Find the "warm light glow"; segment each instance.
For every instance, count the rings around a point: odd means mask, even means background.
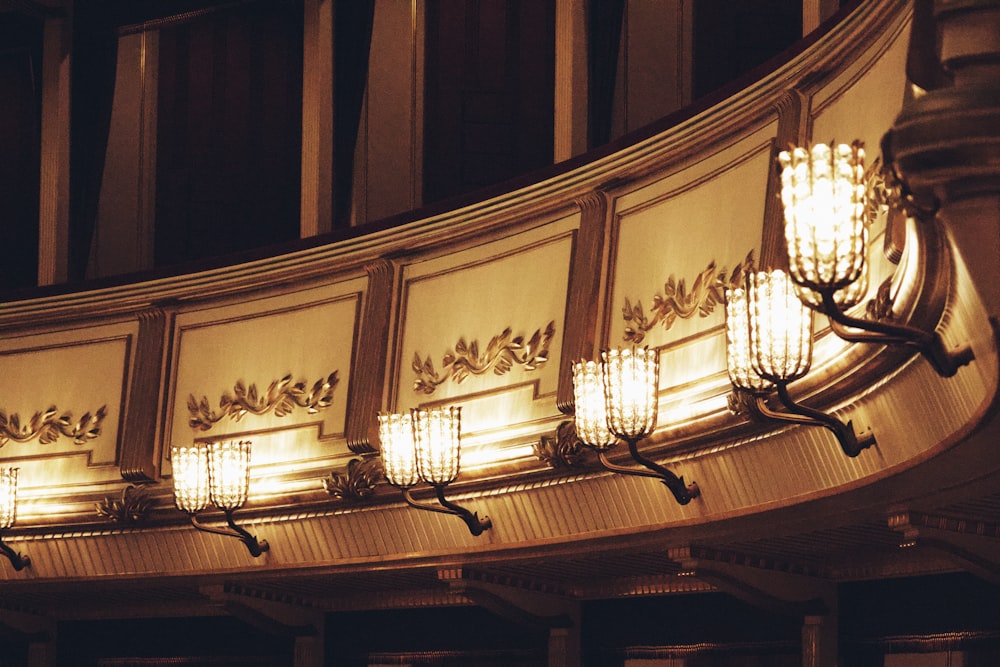
[[[212,442],[208,447],[209,486],[211,501],[224,511],[234,511],[247,501],[250,473],[251,440],[231,441]]]
[[[18,468],[13,467],[11,468],[0,468],[0,529],[6,529],[13,525],[16,518],[16,505],[18,474]]]
[[[405,489],[413,486],[420,481],[416,463],[416,453],[413,435],[412,420],[410,414],[394,414],[382,413],[378,415],[379,427],[379,434],[383,467],[386,478],[391,485]]]
[[[835,290],[834,299],[842,307],[848,307],[860,301],[867,289],[867,279],[865,258],[868,234],[865,218],[864,150],[859,141],[849,145],[816,144],[810,153],[799,146],[779,154],[782,173],[781,197],[784,206],[785,232],[791,278],[800,286],[799,297],[813,307],[820,305],[820,297],[812,290]]]
[[[750,330],[747,294],[745,288],[728,288],[725,290],[726,316],[727,366],[730,380],[736,387],[755,392],[764,392],[773,388],[773,384],[760,376],[753,368],[750,347]]]
[[[640,349],[612,349],[602,353],[602,370],[608,419],[608,429],[621,438],[634,439],[643,437],[652,432],[656,424],[658,395],[659,355],[656,350]]]
[[[617,438],[607,428],[607,412],[601,367],[593,361],[573,363],[573,373],[576,434],[584,444],[600,450],[609,448],[617,442]]]
[[[171,455],[172,473],[174,488],[174,500],[176,508],[191,514],[197,513],[206,507],[209,501],[208,459],[207,448],[203,445],[196,444],[191,446],[173,446]]]
[[[782,270],[774,270],[769,272],[758,272],[748,275],[748,310],[750,318],[750,359],[754,371],[765,378],[774,382],[788,382],[803,376],[808,370],[811,363],[812,345],[812,311],[805,307],[795,294],[791,281]]]
[[[436,487],[451,483],[458,476],[461,432],[459,406],[439,409],[412,409],[411,414],[419,475],[424,481]]]

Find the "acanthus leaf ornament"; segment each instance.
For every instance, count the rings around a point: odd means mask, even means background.
[[[103,420],[107,413],[107,407],[103,406],[93,413],[87,412],[77,421],[73,421],[71,412],[59,413],[55,406],[50,406],[48,409],[34,413],[26,425],[22,426],[20,416],[16,413],[8,415],[0,410],[0,448],[10,440],[22,443],[27,442],[37,437],[41,445],[53,444],[61,437],[71,438],[75,445],[81,445],[100,436]]]
[[[297,408],[305,408],[308,414],[314,414],[332,405],[334,390],[339,381],[338,371],[333,371],[328,377],[317,380],[309,390],[304,380],[292,384],[291,376],[287,375],[278,380],[272,381],[264,393],[260,394],[255,384],[245,385],[241,379],[235,383],[232,396],[229,392],[224,392],[219,401],[219,411],[214,410],[205,396],[198,401],[193,394],[189,396],[187,404],[190,416],[189,424],[195,431],[208,431],[218,422],[227,417],[234,421],[239,421],[249,414],[260,416],[273,411],[278,418],[288,416]]]
[[[559,424],[554,435],[542,435],[538,442],[533,446],[536,457],[553,469],[565,469],[577,467],[585,460],[585,446],[577,435],[574,422],[568,420]]]
[[[345,472],[333,471],[323,482],[323,486],[327,493],[335,499],[342,501],[357,501],[365,499],[373,494],[378,483],[383,477],[383,472],[380,458],[376,457],[362,459],[356,458],[349,460]]]
[[[144,522],[148,513],[155,503],[149,496],[146,487],[130,485],[123,489],[120,499],[115,499],[109,496],[95,506],[97,515],[114,523],[125,524],[140,524]]]
[[[690,319],[696,316],[706,317],[712,314],[717,306],[724,303],[724,292],[727,287],[737,285],[754,262],[752,249],[743,260],[727,275],[726,269],[717,270],[714,260],[696,277],[689,291],[684,278],[678,280],[673,274],[665,281],[662,294],[653,295],[651,317],[647,317],[640,300],[633,304],[627,296],[622,311],[626,326],[622,337],[627,342],[641,345],[647,332],[660,324],[664,330],[670,330],[677,319]]]
[[[449,378],[458,385],[472,375],[480,376],[491,372],[495,375],[503,375],[511,371],[516,364],[528,371],[538,370],[547,362],[549,347],[555,334],[555,321],[550,321],[544,330],[537,329],[526,344],[523,336],[513,336],[512,328],[508,327],[489,340],[484,352],[480,353],[478,340],[467,342],[464,337],[459,339],[453,350],[449,350],[442,356],[442,373],[438,373],[430,356],[424,358],[416,351],[411,366],[417,376],[412,387],[415,392],[430,395]]]

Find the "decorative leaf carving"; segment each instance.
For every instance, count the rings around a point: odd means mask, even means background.
[[[383,472],[380,458],[374,458],[360,459],[356,458],[349,461],[344,473],[333,471],[323,482],[324,489],[335,499],[343,501],[357,501],[365,499],[374,493],[375,487],[383,476]]]
[[[885,178],[885,171],[882,166],[881,156],[878,156],[867,168],[863,177],[866,191],[865,224],[870,225],[876,220],[881,212],[888,209],[891,204],[891,199],[895,196]]]
[[[69,411],[59,414],[56,406],[51,406],[46,410],[34,413],[26,425],[22,426],[20,416],[16,413],[7,415],[0,410],[0,448],[10,440],[23,443],[37,437],[40,444],[47,445],[56,442],[61,436],[71,438],[75,444],[81,445],[98,437],[101,433],[102,422],[107,413],[106,406],[102,406],[94,413],[87,412],[75,423]]]
[[[459,339],[453,350],[449,350],[442,356],[442,373],[438,373],[430,357],[422,358],[419,352],[415,353],[411,366],[417,376],[413,386],[415,392],[430,395],[449,378],[458,385],[471,375],[481,375],[491,372],[496,375],[504,375],[518,365],[529,371],[537,370],[547,362],[549,347],[555,334],[555,323],[551,320],[544,330],[538,328],[525,345],[523,336],[513,336],[511,327],[507,327],[499,334],[491,338],[481,354],[478,341],[467,342],[464,337]]]
[[[555,436],[543,435],[534,446],[534,453],[542,461],[554,469],[572,468],[578,466],[584,459],[584,445],[577,436],[574,423],[570,421],[564,421],[557,427]]]
[[[339,381],[338,371],[334,371],[327,378],[318,380],[309,390],[304,380],[292,384],[291,376],[287,375],[270,383],[266,391],[261,395],[254,383],[246,386],[241,379],[235,383],[232,395],[225,391],[220,399],[218,412],[212,409],[206,396],[198,400],[191,394],[187,402],[190,417],[189,424],[193,430],[208,431],[218,422],[227,416],[234,421],[239,421],[249,414],[260,416],[272,411],[279,418],[290,414],[297,408],[305,408],[308,414],[314,414],[332,405],[334,390]]]
[[[102,501],[96,504],[96,512],[99,517],[105,518],[114,523],[131,524],[138,524],[144,522],[148,513],[155,503],[150,498],[146,488],[130,485],[123,489],[120,499],[115,499],[109,496]]]
[[[696,316],[706,317],[713,313],[716,307],[724,302],[724,292],[726,288],[740,284],[747,271],[752,270],[754,262],[752,249],[742,263],[738,264],[728,276],[725,269],[717,270],[714,260],[696,277],[689,290],[684,278],[676,279],[674,275],[669,276],[664,284],[663,292],[652,297],[651,318],[647,316],[640,301],[633,303],[626,296],[622,312],[626,325],[623,336],[626,342],[641,344],[647,332],[659,324],[667,331],[672,327],[677,318],[690,319]]]

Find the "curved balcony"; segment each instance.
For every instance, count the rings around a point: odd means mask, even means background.
[[[1000,562],[989,514],[999,509],[995,406],[1000,373],[992,309],[979,277],[941,220],[912,220],[889,206],[873,206],[868,255],[871,288],[855,314],[888,307],[891,320],[937,331],[949,350],[968,344],[975,359],[947,378],[909,347],[846,343],[817,316],[812,370],[787,388],[794,399],[875,436],[875,445],[846,457],[828,429],[757,419],[734,409],[726,359],[723,291],[751,266],[779,266],[783,261],[776,153],[792,141],[860,139],[869,149],[868,192],[881,196],[890,191],[880,176],[878,146],[904,104],[910,13],[900,2],[869,2],[745,89],[669,127],[511,192],[367,234],[201,272],[19,300],[0,308],[2,463],[20,471],[16,525],[2,533],[5,545],[31,558],[28,568],[0,567],[7,605],[30,610],[113,608],[140,590],[158,590],[173,600],[280,601],[328,611],[478,604],[525,593],[579,600],[715,591],[805,617],[835,606],[831,585],[856,579],[964,570],[996,577]],[[595,358],[602,349],[636,345],[657,351],[660,366],[657,427],[638,447],[646,457],[698,486],[700,495],[681,505],[655,478],[610,473],[573,431],[572,362]],[[493,525],[477,537],[452,515],[415,510],[383,478],[376,413],[445,406],[462,407],[461,473],[446,495]],[[227,537],[193,529],[174,505],[171,447],[228,439],[253,441],[249,499],[234,515],[239,525],[270,548],[256,556]],[[208,510],[198,520],[221,531],[228,517]],[[434,490],[424,485],[411,490],[416,502],[432,502]],[[608,458],[621,466],[628,462],[620,446]]]

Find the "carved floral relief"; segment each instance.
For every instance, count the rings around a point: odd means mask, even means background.
[[[538,328],[526,343],[523,336],[513,336],[510,326],[492,338],[481,352],[478,340],[468,343],[461,337],[454,347],[443,355],[440,374],[430,356],[423,358],[418,351],[414,355],[412,367],[417,376],[412,386],[415,392],[429,395],[434,393],[439,385],[450,379],[459,385],[470,375],[483,375],[490,372],[496,375],[504,375],[517,365],[528,371],[539,369],[548,361],[549,348],[555,333],[555,321],[550,321],[544,330]]]
[[[664,284],[662,292],[653,295],[651,313],[647,315],[640,300],[634,303],[626,296],[622,312],[626,325],[623,336],[626,342],[641,344],[648,332],[659,324],[665,330],[669,330],[678,318],[685,319],[710,316],[716,307],[724,303],[724,290],[728,287],[738,285],[754,264],[752,249],[742,261],[730,273],[724,268],[718,269],[714,260],[695,278],[689,290],[685,278],[678,279],[671,274]]]
[[[296,407],[305,408],[308,414],[314,414],[332,405],[334,390],[339,381],[338,371],[334,371],[326,378],[317,380],[309,390],[304,380],[293,384],[290,374],[272,382],[264,392],[259,392],[255,384],[245,385],[242,380],[235,384],[233,394],[225,392],[219,400],[219,410],[214,410],[205,396],[199,401],[191,394],[188,400],[189,424],[195,431],[208,431],[218,422],[227,416],[234,421],[239,421],[248,414],[263,415],[273,411],[276,417],[283,417],[293,412]]]

